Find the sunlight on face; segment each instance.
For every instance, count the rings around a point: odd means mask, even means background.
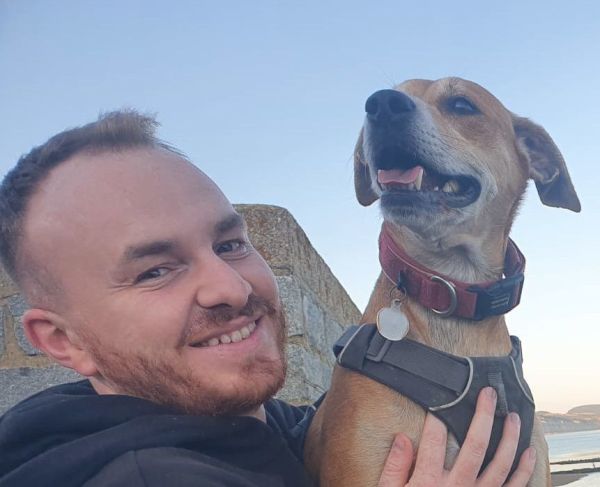
[[[124,152],[76,156],[53,171],[39,193],[33,198],[26,223],[27,251],[41,261],[49,262],[49,270],[63,282],[67,303],[63,317],[96,367],[91,381],[100,392],[131,394],[197,414],[238,413],[261,404],[281,386],[285,373],[283,350],[284,324],[273,274],[248,240],[245,224],[215,184],[192,164],[164,150],[141,150]]]

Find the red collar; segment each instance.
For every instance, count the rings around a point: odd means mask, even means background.
[[[514,242],[509,238],[505,257],[504,278],[497,281],[473,284],[460,282],[425,268],[413,260],[394,242],[387,225],[384,222],[379,240],[379,258],[384,274],[396,285],[405,289],[408,296],[440,315],[475,320],[481,320],[491,316],[503,314],[511,310],[519,304],[524,278],[525,258]]]

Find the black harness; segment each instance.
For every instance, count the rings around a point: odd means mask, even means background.
[[[515,470],[521,455],[526,448],[530,446],[535,407],[530,390],[523,377],[521,345],[517,337],[511,335],[512,349],[509,355],[501,357],[463,357],[446,353],[407,338],[397,341],[388,340],[378,333],[376,326],[363,325],[349,327],[334,346],[334,352],[340,365],[370,378],[387,386],[412,400],[442,420],[461,446],[474,414],[477,397],[482,387],[491,386],[496,390],[498,398],[490,442],[482,468],[490,462],[495,453],[502,435],[504,418],[510,412],[517,412],[522,420],[517,452],[510,473]]]

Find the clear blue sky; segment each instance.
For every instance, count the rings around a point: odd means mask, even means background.
[[[233,202],[277,204],[290,210],[358,305],[364,307],[378,271],[376,240],[380,219],[377,208],[362,209],[353,197],[351,154],[363,117],[364,100],[370,93],[409,78],[439,78],[454,74],[478,82],[498,96],[508,108],[545,126],[563,152],[584,208],[581,214],[543,207],[531,190],[512,235],[529,259],[523,305],[508,316],[509,329],[524,340],[526,373],[542,410],[563,411],[580,403],[600,403],[600,327],[598,153],[600,131],[600,3],[593,1],[418,1],[301,1],[175,1],[0,0],[0,174],[4,174],[20,155],[58,131],[93,120],[99,112],[127,106],[155,113],[163,125],[159,135],[182,149],[221,186]]]

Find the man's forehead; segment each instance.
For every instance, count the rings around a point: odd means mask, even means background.
[[[186,160],[163,149],[140,149],[121,152],[106,152],[95,154],[79,154],[53,169],[32,198],[32,207],[41,199],[43,204],[36,208],[69,213],[70,209],[85,208],[89,210],[121,205],[123,211],[137,203],[150,204],[158,200],[185,198],[196,193],[198,197],[207,200],[224,197],[218,188],[202,171]]]
[[[190,218],[190,214],[199,222],[211,225],[233,211],[231,205],[216,185],[201,171],[183,158],[164,150],[153,149],[101,154],[81,154],[55,168],[33,197],[25,219],[25,238],[59,237],[59,233],[70,233],[74,235],[104,240],[120,238],[121,233],[144,237],[149,230],[162,226],[176,226],[178,218]]]
[[[41,183],[40,190],[63,189],[73,189],[73,187],[85,187],[89,190],[105,187],[117,188],[141,180],[147,181],[160,180],[166,182],[181,175],[196,181],[209,181],[208,177],[190,162],[180,156],[161,148],[141,148],[132,150],[116,151],[86,152],[77,154],[51,170],[46,180]]]

